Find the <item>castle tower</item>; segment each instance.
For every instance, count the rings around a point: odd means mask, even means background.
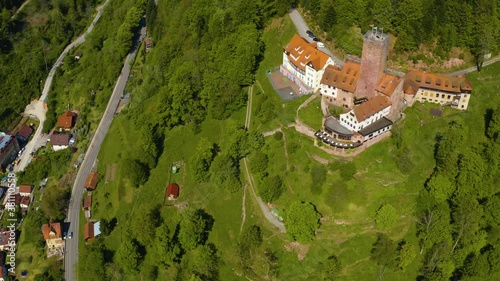
[[[375,96],[375,89],[384,71],[387,55],[389,43],[389,36],[381,31],[378,31],[376,26],[364,35],[364,39],[359,79],[356,89],[356,98],[361,98],[365,97],[369,99]]]

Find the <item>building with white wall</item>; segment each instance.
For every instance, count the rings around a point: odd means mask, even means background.
[[[340,121],[341,125],[354,131],[359,131],[367,127],[376,121],[388,115],[390,111],[391,105],[389,98],[382,96],[375,96],[375,97],[363,103],[347,113],[340,115]]]
[[[328,65],[334,65],[334,63],[330,56],[323,52],[317,49],[317,43],[315,42],[310,43],[305,39],[296,34],[295,34],[288,44],[283,47],[283,63],[280,67],[280,72],[292,81],[296,83],[300,90],[304,94],[311,93],[319,89],[321,79],[325,70]]]

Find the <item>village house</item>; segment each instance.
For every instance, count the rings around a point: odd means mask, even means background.
[[[60,116],[59,116],[57,121],[56,126],[61,131],[68,131],[72,129],[75,124],[76,118],[77,117],[76,113],[75,113],[71,111],[67,111]]]
[[[57,151],[68,148],[69,146],[70,139],[70,135],[69,134],[65,134],[53,133],[50,137],[49,141],[50,141],[52,148],[55,151]]]
[[[11,247],[9,247],[9,240],[10,234],[11,232],[6,228],[2,228],[0,231],[0,251],[4,251]]]
[[[86,242],[96,237],[101,234],[100,227],[100,222],[94,222],[90,221],[84,224],[84,239]]]
[[[472,89],[470,81],[464,77],[457,77],[428,73],[413,70],[406,74],[404,84],[405,99],[410,107],[415,101],[436,103],[445,106],[449,106],[461,110],[466,110],[470,99]]]
[[[16,135],[19,141],[23,143],[28,141],[29,139],[29,138],[33,132],[33,128],[29,126],[25,125],[23,125]]]
[[[43,224],[42,229],[43,236],[46,242],[48,250],[48,255],[50,256],[56,254],[62,254],[62,250],[64,247],[64,243],[62,235],[62,224],[59,222],[53,222],[50,219],[49,224]]]
[[[176,200],[179,195],[179,185],[175,183],[172,183],[168,185],[167,190],[167,196],[168,200]]]
[[[347,60],[342,68],[336,66],[330,65],[327,66],[320,82],[320,93],[323,97],[323,100],[336,106],[351,109],[354,104],[354,94],[359,77],[359,72],[360,64],[356,62]]]
[[[328,65],[335,65],[331,57],[317,48],[317,42],[310,43],[305,39],[296,34],[295,34],[288,44],[283,47],[283,63],[280,67],[280,72],[290,80],[296,83],[300,90],[304,94],[311,93],[320,88],[320,82],[324,72]]]
[[[0,135],[0,165],[3,171],[10,163],[11,163],[15,160],[18,155],[20,148],[17,138],[12,135],[1,132]]]
[[[92,172],[88,174],[88,175],[85,182],[84,187],[87,191],[92,191],[96,189],[99,177],[100,176],[99,173],[95,172]]]
[[[31,196],[33,189],[33,185],[29,185],[23,184],[19,186],[19,192],[20,196]]]
[[[31,201],[30,197],[26,196],[22,196],[20,199],[20,201],[19,206],[24,209],[28,209],[29,207],[29,205]]]
[[[91,213],[92,199],[92,195],[90,192],[85,198],[83,202],[83,206],[82,206],[85,213],[85,216],[88,220],[91,219]]]

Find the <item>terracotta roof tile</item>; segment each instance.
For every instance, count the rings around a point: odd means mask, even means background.
[[[331,65],[328,65],[322,77],[321,84],[332,86],[349,92],[354,92],[356,88],[359,77],[360,64],[356,62],[350,61],[346,61],[342,69]]]
[[[33,186],[31,185],[26,185],[24,184],[19,186],[19,193],[31,193],[33,188]]]
[[[58,222],[56,223],[44,224],[42,227],[42,232],[45,240],[58,238],[62,238],[61,225],[62,224]]]
[[[65,113],[60,116],[58,118],[56,126],[60,128],[67,129],[71,129],[73,126],[74,118],[76,117],[76,113],[70,111],[66,111]]]
[[[358,122],[361,122],[367,119],[371,116],[380,111],[386,108],[391,105],[390,99],[385,96],[379,95],[371,99],[354,108],[354,113]]]
[[[286,53],[290,62],[292,63],[300,69],[304,70],[306,69],[306,65],[310,64],[315,70],[319,70],[323,68],[327,61],[330,57],[325,53],[317,49],[317,42],[310,43],[305,39],[301,37],[297,34],[295,34],[287,45],[282,48]]]
[[[85,183],[84,188],[89,189],[96,189],[99,176],[100,176],[99,173],[93,172],[91,172],[87,177]]]
[[[376,88],[376,91],[378,91],[390,97],[394,92],[396,88],[402,80],[402,78],[385,73],[384,73],[380,79],[378,84]]]
[[[167,196],[173,195],[172,196],[175,198],[177,198],[179,194],[179,185],[175,183],[172,183],[168,185],[167,190]]]
[[[437,74],[421,72],[421,71],[412,70],[406,74],[405,78],[404,87],[405,94],[409,94],[412,95],[416,94],[419,88],[423,88],[447,92],[456,93],[468,92],[472,91],[471,83],[468,79],[464,77],[448,76]]]

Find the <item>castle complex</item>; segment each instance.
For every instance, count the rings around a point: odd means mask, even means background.
[[[466,111],[472,89],[469,79],[462,77],[455,77],[416,71],[411,71],[403,77],[396,76],[386,72],[385,68],[389,44],[389,36],[373,28],[364,35],[364,40],[361,60],[347,59],[342,67],[336,66],[327,54],[317,49],[315,42],[309,43],[303,38],[298,35],[294,36],[288,45],[283,48],[283,64],[280,69],[281,73],[297,84],[303,94],[318,91],[322,97],[322,102],[343,108],[344,113],[337,118],[332,116],[327,117],[324,123],[324,131],[317,131],[316,136],[333,146],[344,148],[353,148],[359,146],[366,141],[391,130],[393,122],[399,118],[405,106],[412,106],[415,101],[424,102],[432,102]]]

